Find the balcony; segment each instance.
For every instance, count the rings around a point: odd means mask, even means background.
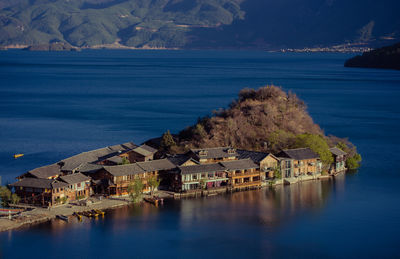
[[[260,174],[260,172],[245,172],[243,173],[234,173],[232,174],[232,178],[238,177],[249,176],[259,176]]]

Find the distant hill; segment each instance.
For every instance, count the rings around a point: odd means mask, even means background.
[[[376,68],[395,69],[400,70],[400,43],[390,46],[380,48],[373,50],[369,52],[366,52],[361,55],[354,57],[350,59],[345,62],[345,67],[353,67],[372,68]]]
[[[295,48],[309,46],[326,46],[348,42],[362,43],[368,46],[376,46],[389,43],[400,38],[400,16],[392,10],[400,10],[400,2],[396,0],[355,0],[351,1],[341,0],[311,0],[307,1],[295,0],[0,0],[0,45],[37,45],[57,42],[66,43],[76,47],[120,47],[147,48],[253,48],[264,49]]]

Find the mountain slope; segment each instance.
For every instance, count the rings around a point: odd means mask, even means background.
[[[287,47],[296,47],[339,44],[346,42],[360,42],[371,45],[386,44],[400,37],[400,18],[394,10],[400,9],[400,3],[396,0],[356,0],[352,1],[338,0],[311,0],[307,1],[295,0],[12,0],[0,0],[0,45],[21,44],[29,45],[56,42],[64,42],[81,47],[117,43],[130,47],[205,48],[262,48],[273,49]]]

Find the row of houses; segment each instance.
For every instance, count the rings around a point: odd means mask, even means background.
[[[321,163],[318,155],[308,148],[284,150],[275,155],[267,153],[244,150],[227,147],[192,149],[185,154],[173,155],[167,155],[160,159],[154,159],[157,149],[144,145],[138,146],[130,142],[123,144],[104,148],[82,153],[54,164],[42,167],[29,171],[18,177],[18,181],[12,185],[17,193],[21,198],[21,202],[46,206],[51,206],[96,195],[118,196],[128,194],[129,185],[137,179],[141,180],[144,187],[143,192],[150,192],[149,180],[154,177],[161,181],[161,188],[178,193],[217,189],[236,190],[262,187],[268,181],[275,178],[291,179],[307,175],[317,175],[321,173]],[[334,147],[331,151],[335,159],[330,169],[330,173],[345,171],[345,159],[346,153]]]

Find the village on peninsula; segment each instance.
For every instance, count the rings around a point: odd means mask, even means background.
[[[66,220],[71,216],[93,216],[87,212],[100,213],[105,209],[131,204],[140,195],[144,200],[157,205],[166,198],[205,197],[218,194],[281,185],[289,185],[304,181],[330,178],[347,170],[346,164],[349,154],[339,145],[328,147],[330,159],[328,164],[315,149],[308,147],[281,149],[275,152],[264,152],[232,146],[207,146],[187,148],[184,152],[177,152],[169,145],[176,144],[169,131],[156,141],[148,141],[140,145],[130,142],[84,152],[49,165],[43,166],[24,173],[17,177],[17,181],[7,186],[16,198],[9,202],[8,208],[3,208],[0,220],[0,232],[26,225],[50,220],[56,217]],[[278,91],[274,88],[257,90],[260,91]]]

